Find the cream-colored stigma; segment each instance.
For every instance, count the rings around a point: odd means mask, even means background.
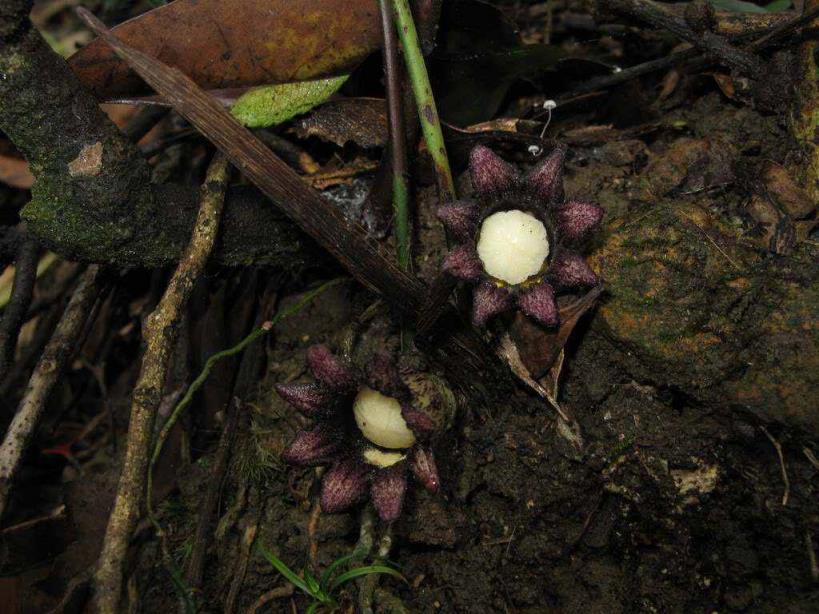
[[[373,448],[367,448],[362,454],[365,461],[369,464],[379,468],[386,468],[392,466],[406,458],[406,455],[398,452],[386,452]]]
[[[509,210],[495,213],[486,218],[481,226],[477,249],[478,255],[488,274],[509,284],[520,284],[540,271],[549,254],[550,248],[547,231],[543,223],[532,215],[519,210]]]
[[[415,443],[415,437],[403,418],[399,401],[367,387],[363,387],[359,392],[353,405],[354,416],[358,427],[366,439],[379,446],[391,449],[407,449]]]

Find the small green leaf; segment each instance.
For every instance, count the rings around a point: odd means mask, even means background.
[[[353,569],[338,576],[331,586],[331,591],[352,580],[359,577],[374,574],[385,574],[390,575],[404,581],[406,581],[401,574],[393,568],[382,565],[371,565]]]
[[[361,558],[360,554],[354,551],[353,553],[339,557],[330,564],[321,575],[320,583],[324,591],[328,590],[330,582],[334,573],[340,566],[356,558]]]
[[[313,594],[317,599],[324,600],[321,598],[325,597],[318,582],[309,570],[305,569],[303,573],[304,579],[306,584],[310,590],[311,594]]]
[[[317,596],[313,593],[305,582],[283,562],[260,544],[256,547],[260,553],[270,564],[290,582],[304,593],[317,598]]]
[[[232,115],[245,126],[257,128],[273,126],[286,121],[297,115],[305,113],[325,101],[341,87],[350,75],[345,75],[338,77],[273,85],[254,88],[242,95],[234,104],[231,110]]]

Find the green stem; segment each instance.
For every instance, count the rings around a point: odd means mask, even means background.
[[[328,289],[346,281],[348,278],[339,278],[325,283],[308,293],[297,303],[280,311],[270,320],[264,323],[234,346],[216,353],[209,357],[198,377],[191,383],[184,396],[177,404],[160,431],[155,444],[148,471],[146,493],[146,506],[148,517],[161,536],[162,530],[155,513],[152,500],[153,490],[153,469],[160,455],[165,442],[172,429],[184,411],[191,403],[196,392],[204,384],[216,363],[223,359],[240,353],[249,345],[272,330],[274,326],[282,320],[300,311],[314,299]]]
[[[386,76],[386,85],[393,181],[392,195],[394,214],[394,224],[399,264],[403,270],[409,271],[411,267],[411,241],[407,153],[399,68],[398,63],[398,52],[395,29],[392,22],[389,0],[379,0],[384,43],[383,48],[384,65]]]
[[[404,56],[418,110],[421,127],[428,150],[433,161],[441,202],[447,202],[457,198],[437,110],[413,17],[407,0],[393,0],[393,4],[399,37],[404,51]]]

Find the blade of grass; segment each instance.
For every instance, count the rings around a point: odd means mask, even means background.
[[[335,571],[344,564],[360,557],[355,551],[353,553],[340,557],[333,561],[325,570],[322,574],[320,580],[320,584],[323,590],[328,591],[329,589],[329,584]]]
[[[260,544],[258,544],[257,549],[262,556],[282,575],[291,583],[304,593],[313,597],[319,601],[319,596],[314,593],[309,587],[305,581],[289,568],[286,564]]]
[[[404,577],[399,572],[392,568],[382,565],[371,565],[353,569],[338,576],[331,586],[331,591],[352,580],[363,576],[375,574],[386,574],[406,582]]]

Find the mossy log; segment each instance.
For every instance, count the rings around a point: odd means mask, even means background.
[[[24,15],[25,2],[3,2],[0,8],[0,127],[25,155],[37,180],[32,189],[32,201],[21,210],[30,232],[50,248],[67,257],[84,261],[129,266],[157,266],[176,262],[190,236],[196,214],[197,188],[177,185],[155,186],[150,183],[150,168],[138,150],[101,111],[95,98],[82,88],[62,58],[52,51]],[[213,260],[224,265],[261,264],[298,267],[314,254],[312,243],[294,228],[259,191],[238,188],[229,195],[222,233]]]

